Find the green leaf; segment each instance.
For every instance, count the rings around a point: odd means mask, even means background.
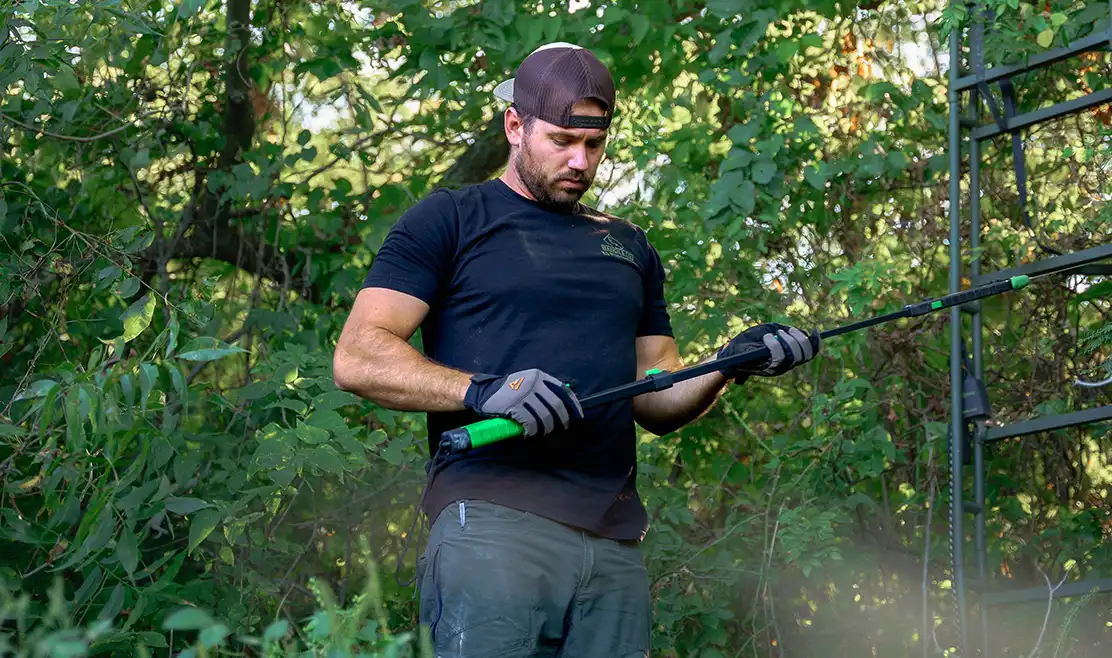
[[[352,404],[360,404],[363,399],[349,392],[340,390],[324,392],[313,399],[312,405],[315,410],[330,410]]]
[[[751,139],[756,136],[760,129],[760,125],[754,121],[743,124],[736,124],[728,130],[727,135],[732,142],[740,146],[744,146],[748,144]]]
[[[125,527],[116,545],[116,555],[122,565],[129,575],[133,574],[138,564],[139,555],[137,541],[133,531]]]
[[[74,594],[74,600],[73,604],[75,608],[79,608],[85,604],[99,589],[102,580],[103,572],[100,566],[96,566],[84,580],[82,584]]]
[[[55,88],[63,92],[80,90],[81,86],[74,72],[68,66],[65,66],[53,72],[52,77]]]
[[[192,552],[216,527],[220,523],[222,516],[218,510],[212,509],[204,509],[196,514],[191,523],[189,531],[188,552]]]
[[[313,444],[323,443],[329,439],[329,434],[326,430],[313,426],[302,423],[299,423],[295,430],[297,437],[306,443]]]
[[[54,387],[59,386],[56,381],[48,379],[41,379],[33,383],[13,398],[16,401],[39,398],[48,394]]]
[[[285,636],[289,629],[289,625],[288,621],[284,619],[280,619],[275,621],[268,625],[264,633],[263,640],[264,643],[272,643],[276,642]]]
[[[200,499],[192,497],[170,497],[166,499],[165,504],[167,510],[176,514],[187,515],[197,511],[212,506],[208,503]]]
[[[1056,12],[1051,15],[1051,22],[1054,27],[1058,27],[1062,25],[1067,22],[1068,18],[1064,13]]]
[[[127,299],[133,296],[138,292],[140,285],[140,280],[136,277],[129,277],[118,284],[116,290],[116,294],[123,299]]]
[[[404,456],[404,450],[406,446],[405,442],[396,439],[388,444],[380,453],[387,462],[395,466],[400,465]]]
[[[129,342],[138,336],[150,325],[156,305],[156,297],[148,293],[131,305],[121,317],[124,329],[123,337],[124,343]]]
[[[198,641],[201,645],[207,648],[212,648],[218,646],[223,645],[225,640],[230,634],[230,630],[222,623],[218,623],[201,631]]]
[[[150,480],[140,485],[136,485],[129,493],[115,501],[116,508],[122,511],[131,511],[136,509],[148,499],[156,490],[160,484],[160,480]]]
[[[151,161],[149,149],[143,148],[137,151],[130,161],[129,164],[132,169],[139,169],[148,166]]]
[[[110,265],[98,271],[97,278],[97,282],[107,282],[106,285],[114,281],[122,272],[121,268],[115,265]],[[138,280],[136,280],[136,291],[138,287]]]
[[[713,65],[718,65],[729,53],[731,45],[733,41],[733,32],[732,28],[726,28],[714,36],[714,47],[707,53],[707,60]]]
[[[775,55],[781,64],[786,64],[797,54],[800,48],[800,45],[798,41],[791,40],[789,41],[783,41],[775,48]]]
[[[751,151],[741,148],[730,148],[727,158],[722,164],[720,173],[723,173],[743,168],[749,165],[753,160],[755,156]]]
[[[176,309],[171,309],[170,314],[170,318],[168,328],[168,335],[167,344],[165,352],[165,357],[170,358],[177,345],[177,339],[180,327]]]
[[[362,457],[366,447],[355,438],[352,433],[348,432],[337,433],[335,437],[336,442],[349,454],[358,457]]]
[[[339,432],[346,431],[348,427],[347,423],[339,413],[331,410],[317,409],[305,420],[306,424],[333,432]]]
[[[865,88],[864,93],[865,98],[872,102],[876,102],[885,100],[885,95],[889,96],[894,100],[901,97],[902,95],[899,89],[891,83],[886,81],[881,81],[869,85]]]
[[[273,380],[265,380],[253,382],[239,389],[234,392],[234,399],[238,403],[264,398],[276,390],[278,386]]]
[[[374,429],[364,441],[367,446],[374,447],[386,441],[387,435],[385,431],[381,429]]]
[[[274,483],[284,487],[289,485],[297,473],[295,469],[291,467],[289,467],[271,471],[267,474]]]
[[[1044,48],[1050,47],[1053,42],[1055,34],[1054,29],[1046,29],[1039,33],[1037,37],[1037,43]]]
[[[24,435],[25,431],[18,426],[7,423],[0,423],[0,437],[15,437]]]
[[[306,404],[300,400],[286,399],[279,400],[266,406],[265,409],[280,408],[284,408],[289,409],[300,415],[304,414],[308,408]]]
[[[149,396],[158,377],[158,368],[154,364],[148,363],[142,363],[140,366],[140,398],[139,403],[141,409],[146,410]]]
[[[305,146],[311,139],[312,135],[310,131],[304,128],[298,135],[297,141],[300,146]]]
[[[210,615],[206,611],[193,607],[185,607],[176,610],[166,617],[162,626],[163,630],[198,630],[206,628],[213,625],[214,621]]]
[[[819,167],[815,166],[807,167],[804,171],[804,179],[815,189],[821,191],[825,189],[826,182],[826,176]]]
[[[168,643],[164,636],[155,632],[147,631],[138,633],[139,640],[146,646],[154,648],[168,648]]]
[[[98,614],[99,619],[113,620],[118,615],[124,604],[126,591],[124,587],[123,583],[117,583],[110,596],[108,601]]]
[[[730,190],[730,200],[737,208],[742,215],[749,215],[755,207],[756,195],[756,189],[753,181],[747,180]]]
[[[1070,298],[1067,305],[1076,305],[1088,300],[1108,297],[1112,297],[1112,281],[1103,281],[1089,287],[1079,294]]]
[[[764,158],[758,158],[752,166],[751,172],[753,182],[759,185],[765,185],[771,182],[777,171],[775,164],[771,160]]]
[[[182,0],[181,7],[179,13],[181,18],[190,18],[202,8],[204,7],[206,0]]]
[[[729,18],[741,13],[748,8],[750,4],[749,0],[709,0],[706,4],[706,9],[713,14],[722,18]]]
[[[246,350],[237,346],[230,345],[214,337],[197,337],[184,346],[177,356],[181,359],[193,361],[209,361],[216,360],[235,353],[245,353]]]
[[[311,465],[327,473],[336,474],[342,473],[345,469],[343,460],[339,454],[331,446],[325,445],[315,446],[314,449],[306,454],[306,462]]]
[[[631,27],[631,34],[634,44],[639,44],[643,40],[650,28],[650,19],[642,14],[634,14],[629,19]]]

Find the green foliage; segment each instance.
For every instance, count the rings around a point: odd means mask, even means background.
[[[964,2],[609,2],[578,6],[513,2],[111,2],[23,2],[0,17],[0,406],[0,576],[7,643],[23,655],[83,655],[98,651],[182,655],[416,655],[422,641],[411,590],[377,578],[377,565],[411,574],[411,528],[428,446],[421,415],[392,412],[335,387],[331,350],[376,249],[398,215],[434,187],[486,180],[505,164],[505,146],[490,90],[542,41],[568,40],[589,46],[611,65],[619,84],[619,109],[604,163],[588,200],[643,226],[665,259],[671,315],[682,352],[692,362],[747,325],[769,320],[825,329],[948,291],[946,35],[977,18]],[[830,339],[813,365],[776,380],[757,378],[728,392],[704,418],[666,437],[644,437],[639,446],[641,492],[653,520],[644,548],[654,591],[654,656],[912,655],[954,646],[944,519],[949,326],[942,313]],[[993,586],[1043,587],[1042,572],[1096,574],[1108,569],[1108,424],[1059,431],[987,450],[989,580]],[[1108,281],[1062,277],[984,304],[986,383],[998,423],[1106,404],[1105,392],[1071,385],[1111,373]],[[1100,107],[1026,134],[1033,227],[1020,223],[1008,141],[983,144],[982,273],[1046,256],[1042,244],[1069,251],[1110,242],[1106,183],[1109,113]],[[988,1],[986,67],[1012,63],[1107,28],[1108,8],[1100,3]],[[1021,112],[1108,85],[1106,66],[1093,54],[1060,63],[1017,84]],[[1043,616],[990,616],[994,648],[1028,656]],[[1101,643],[1099,613],[1076,605],[1052,640],[1064,652]]]
[[[167,610],[158,631],[126,632],[131,623],[125,621],[123,629],[117,628],[116,612],[104,614],[84,625],[75,625],[73,611],[65,597],[61,578],[57,579],[47,598],[48,608],[40,618],[31,614],[31,597],[25,593],[14,595],[5,584],[0,583],[0,612],[4,621],[14,625],[16,632],[0,634],[0,645],[6,654],[20,657],[79,658],[111,652],[142,656],[156,656],[159,649],[168,649],[176,634],[186,647],[175,655],[181,658],[214,657],[250,654],[271,657],[281,656],[347,658],[386,656],[393,658],[429,658],[433,655],[427,631],[394,633],[390,630],[384,613],[377,570],[373,562],[366,561],[368,577],[364,590],[354,597],[349,606],[339,606],[327,584],[314,582],[313,588],[318,610],[294,627],[287,619],[278,619],[269,623],[260,635],[234,633],[225,622],[215,618],[203,608],[178,605]]]

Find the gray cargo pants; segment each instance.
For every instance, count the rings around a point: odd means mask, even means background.
[[[651,609],[647,575],[639,548],[586,533],[533,514],[481,501],[453,502],[437,516],[431,528],[426,549],[418,560],[421,623],[430,627],[437,658],[643,658],[649,656]]]

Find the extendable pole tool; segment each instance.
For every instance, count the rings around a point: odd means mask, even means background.
[[[580,398],[580,404],[584,409],[669,388],[677,383],[713,372],[727,369],[740,365],[765,361],[770,355],[768,348],[762,347],[753,351],[714,360],[673,372],[654,370],[647,372],[645,378]],[[820,332],[823,340],[899,319],[919,316],[1025,287],[1031,281],[1027,275],[1021,275],[941,297],[907,305],[899,311]],[[524,431],[522,426],[514,420],[502,418],[490,418],[442,433],[440,449],[447,453],[457,453],[522,435]]]

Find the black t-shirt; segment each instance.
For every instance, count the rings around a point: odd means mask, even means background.
[[[673,335],[663,294],[664,272],[659,255],[638,226],[582,205],[577,213],[557,213],[516,193],[499,179],[455,190],[438,189],[409,209],[389,232],[366,277],[364,286],[390,288],[426,301],[431,309],[420,329],[424,353],[435,362],[470,373],[508,374],[521,369],[538,368],[570,384],[580,397],[637,379],[635,338],[648,335]],[[463,498],[482,499],[525,510],[617,540],[640,539],[647,528],[647,515],[636,490],[636,436],[631,401],[623,400],[585,410],[585,419],[545,437],[515,438],[452,456],[437,474],[426,494],[425,513],[432,519],[449,503]],[[429,456],[435,454],[442,432],[481,419],[469,412],[427,414]]]

